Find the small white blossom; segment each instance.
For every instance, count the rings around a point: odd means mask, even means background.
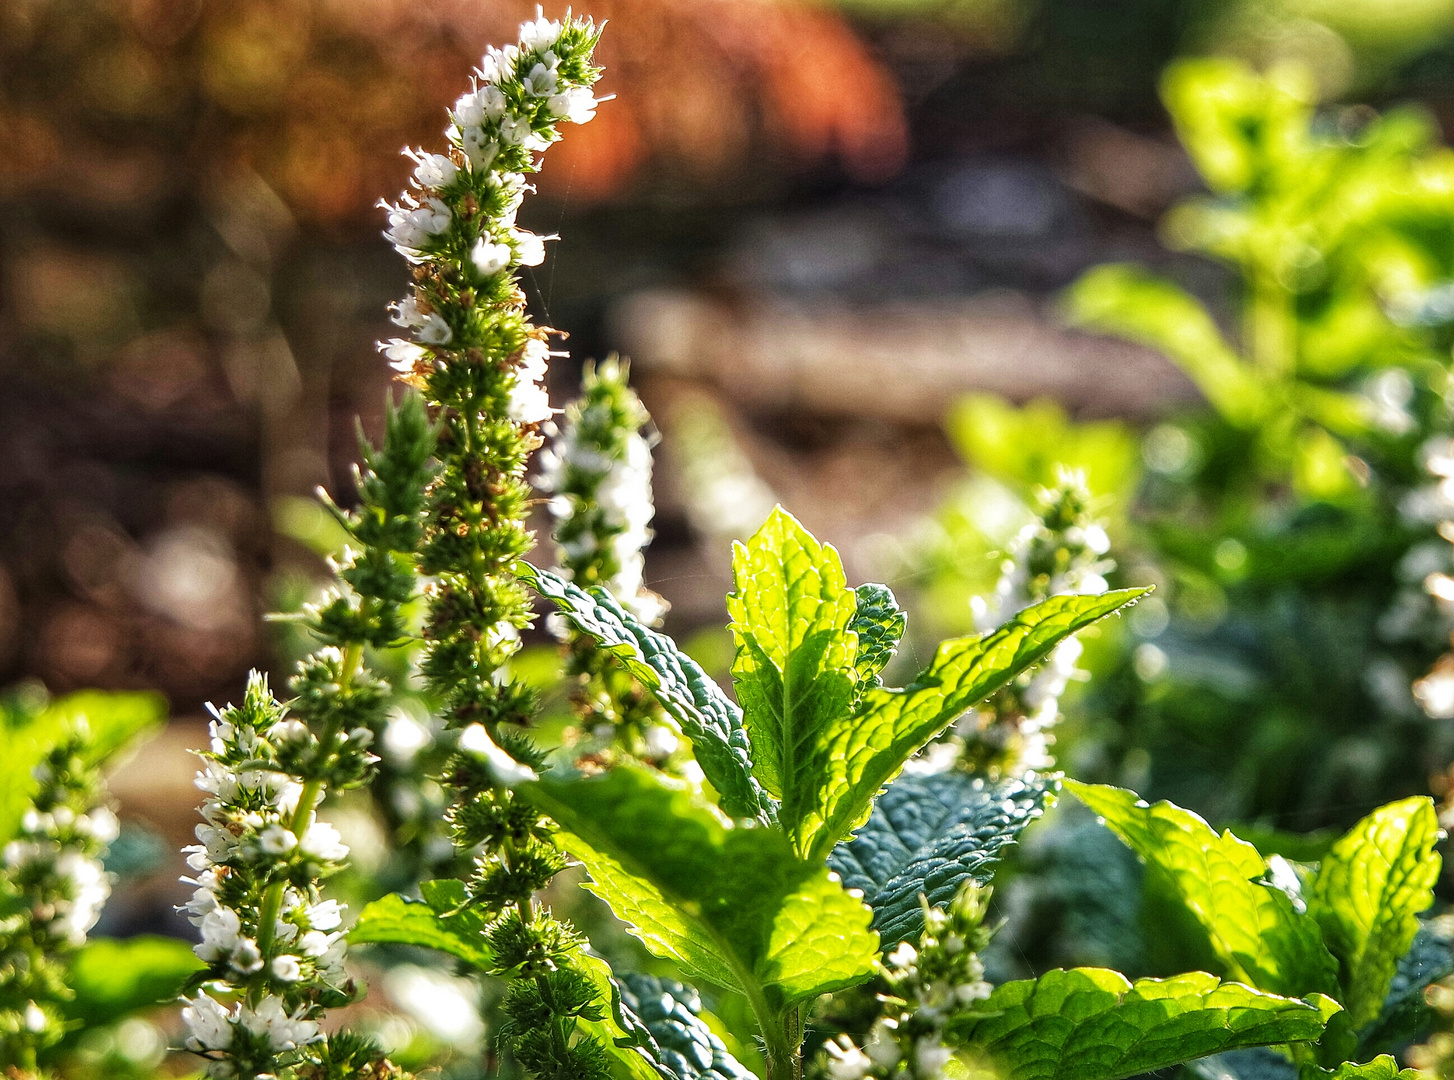
[[[514,760],[492,740],[483,725],[473,724],[465,728],[460,737],[459,744],[460,749],[483,759],[494,781],[503,787],[512,788],[521,784],[537,780],[538,776],[531,768]]]
[[[270,965],[270,970],[273,977],[283,982],[296,982],[301,976],[301,968],[297,957],[287,954],[280,954],[273,959]]]
[[[224,1050],[231,1046],[234,1035],[232,1023],[233,1019],[222,1005],[206,994],[199,992],[195,999],[185,999],[186,1005],[181,1014],[191,1033],[186,1041],[188,1048],[198,1051],[213,1050]]]
[[[297,839],[294,834],[281,824],[273,823],[264,828],[259,837],[259,846],[264,853],[271,855],[282,855],[293,849],[297,844]]]
[[[513,254],[508,244],[493,242],[482,236],[476,242],[471,251],[471,261],[480,274],[488,277],[506,268],[509,264]]]
[[[537,18],[522,24],[519,31],[520,51],[542,53],[551,49],[559,38],[562,28],[560,22],[545,19],[540,8],[537,8]]]
[[[254,1011],[243,1006],[239,1015],[240,1023],[255,1035],[266,1035],[274,1051],[292,1050],[321,1038],[317,1022],[303,1018],[301,1009],[290,1016],[284,1011],[282,1000],[274,995],[268,995]]]
[[[553,236],[544,237],[524,230],[515,230],[512,235],[515,242],[519,260],[522,265],[529,266],[537,266],[544,262],[545,256],[545,241],[557,238]]]
[[[859,1049],[845,1036],[840,1036],[838,1040],[830,1041],[824,1045],[829,1058],[828,1065],[828,1074],[831,1080],[862,1080],[872,1071],[873,1061]]]
[[[458,174],[458,167],[448,156],[409,149],[405,149],[404,154],[416,162],[416,167],[413,178],[415,184],[422,189],[436,189],[446,187],[454,181]]]
[[[309,828],[299,843],[300,849],[307,855],[314,859],[325,862],[340,862],[348,856],[349,848],[341,842],[341,836],[335,827],[325,822],[315,821]]]

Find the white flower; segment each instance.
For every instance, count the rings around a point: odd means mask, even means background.
[[[872,1071],[873,1063],[871,1059],[854,1045],[846,1036],[840,1036],[839,1040],[826,1043],[825,1048],[829,1056],[828,1073],[831,1080],[862,1080]]]
[[[431,354],[417,343],[400,339],[392,339],[387,342],[380,343],[378,347],[390,362],[390,366],[402,374],[412,373],[421,362],[431,359]]]
[[[248,938],[241,938],[233,950],[230,959],[231,966],[243,974],[251,974],[261,969],[263,965],[261,953],[255,941]]]
[[[481,236],[471,250],[471,260],[478,271],[484,276],[491,276],[508,266],[513,253],[507,244],[492,242]]]
[[[200,887],[195,890],[191,899],[187,904],[181,906],[177,910],[186,912],[189,920],[194,926],[200,926],[206,915],[217,908],[219,904],[216,896],[212,889],[207,887]]]
[[[47,1025],[47,1019],[44,1013],[34,1001],[28,1001],[25,1010],[25,1029],[32,1034],[37,1034],[43,1031]]]
[[[181,1014],[191,1033],[186,1042],[189,1048],[195,1050],[224,1050],[231,1046],[233,1039],[232,1018],[224,1008],[211,997],[199,992],[195,999],[182,999],[187,1003]]]
[[[96,807],[87,814],[78,819],[76,823],[78,831],[89,835],[102,844],[109,844],[116,840],[119,835],[119,822],[116,816],[108,807]]]
[[[869,1038],[864,1047],[864,1051],[877,1067],[884,1069],[890,1069],[899,1062],[901,1054],[893,1032],[896,1025],[894,1021],[880,1018],[871,1029]]]
[[[552,114],[572,123],[583,124],[594,118],[597,102],[589,88],[583,87],[574,87],[550,96],[547,105]]]
[[[289,954],[281,954],[273,959],[270,966],[270,971],[273,977],[284,982],[295,982],[301,977],[301,968],[297,958]]]
[[[450,158],[444,155],[406,149],[403,153],[417,163],[413,178],[416,185],[423,189],[435,189],[445,187],[452,183],[458,174],[458,168]]]
[[[310,738],[309,728],[300,720],[290,718],[279,722],[271,730],[271,737],[277,742],[289,743],[294,742],[304,742]],[[414,321],[408,325],[421,326],[427,318],[414,306]],[[403,310],[402,303],[399,309]]]
[[[543,237],[524,230],[517,230],[512,233],[512,237],[515,242],[520,263],[526,266],[537,266],[544,262],[545,256],[545,241],[558,238],[554,236]]]
[[[916,949],[908,941],[903,941],[885,958],[890,966],[903,969],[911,967],[916,963],[918,956]]]
[[[238,913],[229,908],[218,906],[205,914],[200,925],[202,940],[193,950],[200,959],[211,962],[231,952],[238,942],[241,927]]]
[[[325,822],[315,821],[300,841],[300,848],[305,854],[318,861],[329,862],[341,861],[347,857],[349,848],[341,842],[341,836],[335,827]]]
[[[510,419],[518,423],[541,423],[550,419],[554,412],[549,403],[548,395],[545,389],[537,384],[522,379],[517,375],[515,384],[511,390],[508,405],[508,414]]]
[[[337,900],[330,899],[309,907],[307,913],[307,919],[310,929],[325,931],[337,928],[342,922],[342,908]]]
[[[434,198],[428,198],[422,204],[414,205],[387,206],[389,226],[384,235],[405,255],[414,255],[428,244],[431,238],[447,231],[452,221],[452,213],[444,203]]]
[[[315,958],[326,954],[333,941],[333,937],[319,930],[310,930],[301,936],[298,943],[299,949],[304,955]]]
[[[292,832],[280,824],[275,823],[267,826],[259,836],[259,845],[262,851],[271,855],[282,855],[291,850],[297,843],[297,839]]]
[[[266,1035],[272,1048],[276,1051],[290,1050],[319,1039],[319,1026],[316,1022],[303,1018],[305,1007],[301,1006],[292,1016],[285,1014],[281,998],[270,994],[254,1011],[243,1007],[239,1015],[240,1022],[252,1033],[259,1036]]]
[[[550,97],[556,93],[558,82],[555,70],[542,63],[536,63],[523,80],[524,89],[531,95],[535,97]]]
[[[942,1075],[943,1070],[953,1056],[953,1050],[942,1044],[936,1036],[925,1036],[917,1042],[915,1050],[915,1060],[920,1076],[926,1079]]]
[[[483,83],[497,83],[512,77],[515,67],[520,55],[520,50],[518,46],[511,44],[499,48],[488,47],[475,73]]]
[[[499,152],[499,143],[479,127],[461,128],[460,143],[474,171],[481,172],[488,169]]]
[[[537,7],[537,18],[522,24],[519,32],[520,49],[524,52],[532,52],[541,53],[551,49],[559,38],[561,31],[561,22],[546,20],[543,16],[541,8]]]
[[[514,760],[492,740],[483,725],[471,724],[460,734],[459,748],[483,759],[496,783],[507,788],[512,788],[524,783],[538,780],[538,776],[531,768]]]
[[[970,1005],[977,1001],[988,999],[993,989],[988,982],[980,980],[959,985],[954,988],[955,997],[961,1005],[966,1006]]]

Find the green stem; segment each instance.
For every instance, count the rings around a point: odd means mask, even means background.
[[[1249,315],[1248,335],[1252,356],[1258,368],[1275,381],[1289,380],[1295,373],[1295,358],[1294,323],[1290,309],[1289,292],[1279,283],[1271,270],[1259,267],[1253,273],[1253,292]]]
[[[767,1080],[801,1080],[801,1062],[802,1020],[800,1008],[795,1006],[763,1022],[763,1017],[758,1017],[763,1032],[767,1063]]]
[[[275,926],[286,886],[286,881],[278,880],[269,885],[260,909],[258,932],[258,948],[264,959],[268,959],[275,932]],[[305,781],[288,828],[297,841],[301,841],[322,793],[323,778],[320,774]],[[350,644],[345,651],[341,667],[340,686],[346,689],[352,682],[362,662],[364,644],[357,642]],[[333,751],[332,747],[341,728],[341,720],[335,716],[326,726],[319,742],[323,757],[318,764],[318,773],[322,773]]]

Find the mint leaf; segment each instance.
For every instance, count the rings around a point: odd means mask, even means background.
[[[784,830],[802,847],[800,825],[814,810],[821,771],[822,736],[832,723],[850,714],[857,687],[857,636],[848,630],[857,613],[857,597],[847,586],[839,555],[831,546],[821,544],[779,506],[748,542],[733,545],[734,591],[726,597],[731,629],[738,646],[733,671],[736,692],[752,742],[754,773],[768,791],[783,801],[778,813]]]
[[[62,1006],[67,1017],[87,1027],[109,1024],[148,1007],[174,1001],[190,977],[206,966],[194,955],[190,945],[178,939],[153,935],[142,935],[125,939],[91,938],[72,958],[67,982],[75,995]]]
[[[1209,944],[1234,978],[1244,980],[1264,990],[1291,996],[1313,992],[1338,995],[1337,964],[1324,944],[1316,921],[1295,909],[1292,900],[1280,890],[1258,883],[1268,868],[1255,848],[1226,831],[1219,836],[1200,816],[1164,801],[1150,807],[1129,790],[1066,780],[1066,787],[1091,809],[1148,865],[1148,871],[1160,874],[1168,889],[1180,898],[1208,936]]]
[[[490,969],[495,957],[483,937],[484,917],[477,909],[455,910],[466,900],[463,882],[452,880],[424,882],[425,901],[410,899],[397,894],[390,894],[365,906],[348,935],[349,944],[392,944],[416,946],[438,950],[481,970]]]
[[[856,664],[860,688],[882,686],[879,676],[892,657],[906,629],[907,616],[899,606],[891,590],[886,585],[867,583],[855,587],[856,610],[849,627],[858,637]]]
[[[653,953],[675,960],[690,977],[740,991],[750,999],[759,1018],[776,1015],[792,1003],[866,980],[874,970],[879,940],[870,928],[871,912],[823,867],[798,860],[787,837],[777,829],[726,821],[689,786],[627,764],[600,776],[564,780],[548,777],[517,789],[561,825],[556,844],[583,863],[592,878],[585,886],[603,899]]]
[[[1378,1018],[1360,1032],[1359,1051],[1363,1056],[1378,1049],[1412,1041],[1428,1031],[1435,1016],[1425,998],[1424,991],[1429,985],[1454,973],[1454,929],[1444,917],[1422,921],[1409,951],[1400,959]]]
[[[724,1044],[700,1017],[702,1006],[700,996],[690,987],[675,981],[642,974],[629,973],[616,977],[624,1024],[637,1046],[650,1057],[664,1080],[755,1080],[754,1075],[731,1055]]]
[[[1313,1066],[1305,1068],[1301,1075],[1306,1080],[1426,1080],[1426,1074],[1416,1069],[1400,1069],[1395,1059],[1388,1055],[1381,1055],[1366,1063],[1345,1062],[1330,1070]]]
[[[921,932],[923,915],[919,897],[922,892],[931,905],[947,905],[967,879],[987,886],[1003,849],[1014,842],[1022,828],[1041,815],[1059,782],[1045,779],[989,781],[956,771],[938,774],[900,776],[877,800],[868,821],[851,840],[837,846],[827,861],[846,887],[861,889],[874,914],[874,925],[885,948]]]
[[[1415,797],[1383,806],[1360,821],[1328,850],[1307,893],[1308,911],[1322,928],[1325,941],[1342,962],[1345,1001],[1352,1023],[1358,1028],[1378,1018],[1400,958],[1407,953],[1419,929],[1419,915],[1433,904],[1433,889],[1440,872],[1441,860],[1435,849],[1440,833],[1435,807],[1428,797]]]
[[[775,819],[776,807],[752,774],[752,752],[739,709],[712,679],[669,638],[642,625],[600,587],[586,591],[556,575],[523,562],[516,565],[519,576],[559,609],[577,631],[592,638],[604,649],[612,653],[648,688],[692,741],[694,754],[706,777],[719,794],[724,811],[735,817],[753,817],[765,823]]]
[[[1197,971],[1166,979],[1142,979],[1133,984],[1119,973],[1105,969],[1052,970],[1039,978],[1001,984],[975,1012],[949,1020],[948,1041],[986,1054],[1001,1067],[1005,1080],[1117,1080],[1232,1048],[1316,1040],[1324,1028],[1326,1010],[1338,1007],[1324,998],[1317,1004],[1271,995]]]
[[[1298,1068],[1285,1056],[1265,1047],[1230,1051],[1206,1057],[1189,1063],[1190,1071],[1202,1080],[1298,1080]]]
[[[825,859],[834,846],[867,819],[873,798],[901,770],[903,763],[968,708],[987,697],[1025,669],[1045,658],[1062,639],[1136,600],[1150,590],[1127,589],[1096,596],[1070,595],[1053,597],[1024,610],[1000,628],[981,636],[953,639],[941,643],[930,666],[905,689],[874,688],[863,693],[857,713],[837,721],[823,736],[816,757],[819,780],[818,810],[798,826],[803,851],[809,859]]]

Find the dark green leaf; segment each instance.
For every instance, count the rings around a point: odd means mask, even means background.
[[[724,810],[733,816],[753,817],[765,822],[775,819],[775,805],[752,774],[751,749],[738,707],[696,663],[679,650],[673,640],[640,624],[605,591],[595,587],[589,592],[547,571],[520,562],[519,573],[541,595],[555,604],[576,631],[595,639],[602,648],[612,653],[654,694],[692,742],[695,755],[707,779],[719,793]]]
[[[1422,921],[1411,948],[1400,960],[1379,1017],[1360,1033],[1359,1051],[1361,1056],[1389,1049],[1423,1036],[1430,1028],[1435,1018],[1425,999],[1424,991],[1429,985],[1454,973],[1454,929],[1444,917]]]
[[[650,1057],[664,1080],[755,1080],[754,1075],[736,1060],[700,1016],[702,1010],[700,997],[692,988],[674,981],[641,974],[630,973],[615,977],[619,987],[619,1003],[623,1011],[623,1025],[631,1034],[634,1044]]]
[[[838,873],[845,887],[861,889],[874,914],[874,925],[885,948],[903,939],[916,937],[922,928],[921,892],[933,906],[948,904],[966,879],[988,885],[1001,853],[1029,822],[1040,816],[1058,781],[1044,779],[988,781],[956,771],[938,774],[901,776],[878,798],[869,819],[851,840],[839,845],[829,858],[829,866]]]
[[[1317,924],[1309,915],[1297,911],[1291,899],[1279,889],[1259,883],[1268,867],[1256,849],[1226,831],[1219,836],[1198,815],[1163,801],[1151,807],[1127,790],[1066,780],[1066,787],[1084,802],[1174,890],[1208,936],[1209,943],[1233,976],[1270,992],[1286,994],[1339,993],[1336,962],[1326,948]]]
[[[1298,1080],[1298,1069],[1287,1056],[1265,1047],[1259,1047],[1225,1052],[1198,1059],[1188,1064],[1191,1071],[1202,1080]]]
[[[1441,833],[1432,799],[1418,796],[1383,806],[1363,819],[1329,848],[1307,893],[1308,912],[1320,923],[1325,941],[1342,962],[1345,1001],[1353,1026],[1360,1027],[1378,1018],[1399,961],[1408,951],[1419,928],[1419,915],[1432,905],[1441,862],[1435,848]]]
[[[1316,1040],[1336,1003],[1324,998],[1315,1004],[1268,994],[1197,971],[1167,979],[1144,979],[1132,984],[1117,972],[1103,969],[1052,970],[1039,978],[1003,984],[972,1014],[950,1019],[947,1034],[952,1042],[986,1054],[1002,1069],[1005,1080],[1117,1080],[1233,1048]]]

